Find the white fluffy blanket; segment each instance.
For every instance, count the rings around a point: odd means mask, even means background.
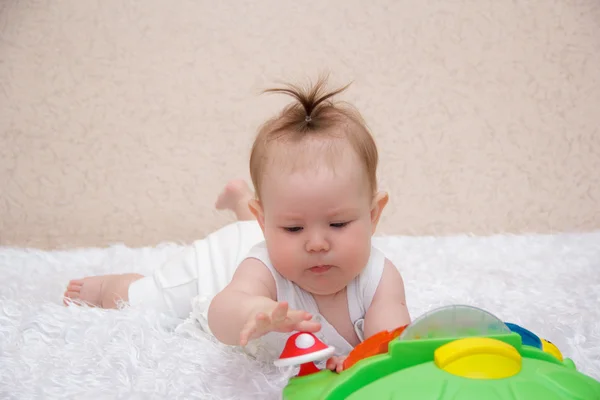
[[[270,365],[251,360],[239,351],[221,346],[202,334],[174,328],[181,322],[149,310],[140,309],[106,310],[62,306],[61,297],[68,279],[93,274],[117,273],[130,271],[148,274],[182,246],[165,243],[158,247],[134,249],[119,245],[108,248],[50,252],[28,249],[0,248],[0,399],[54,398],[163,399],[186,398],[217,399],[278,399],[287,377],[285,373]],[[439,305],[462,303],[484,308],[504,320],[518,323],[557,344],[565,356],[572,358],[580,371],[600,380],[600,231],[586,234],[575,234],[474,237],[389,237],[383,250],[399,267],[405,279],[410,310],[413,318]]]

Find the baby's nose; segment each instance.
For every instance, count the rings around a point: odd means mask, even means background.
[[[311,252],[320,252],[329,250],[329,243],[323,235],[317,234],[313,234],[306,243],[306,251]]]

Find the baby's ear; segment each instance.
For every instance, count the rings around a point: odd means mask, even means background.
[[[387,192],[377,192],[373,200],[371,207],[371,213],[372,233],[374,234],[376,230],[379,220],[383,210],[387,204],[389,200],[389,196]]]
[[[262,205],[260,201],[255,199],[250,199],[248,205],[250,209],[250,210],[257,220],[264,234],[264,213]]]

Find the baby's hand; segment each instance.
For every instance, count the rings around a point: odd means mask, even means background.
[[[240,334],[240,345],[245,346],[251,340],[262,336],[270,332],[288,332],[297,331],[316,332],[321,329],[320,323],[311,321],[312,315],[306,311],[298,310],[289,310],[288,302],[279,302],[270,313],[260,312],[250,318],[243,328]]]
[[[333,356],[327,360],[326,367],[328,369],[338,373],[342,372],[343,368],[344,361],[346,360],[347,356]]]

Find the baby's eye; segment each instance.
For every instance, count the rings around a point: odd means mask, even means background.
[[[329,225],[332,227],[337,228],[341,228],[346,226],[350,223],[348,222],[341,222],[339,223],[333,223]]]
[[[284,227],[284,231],[285,230],[289,232],[298,232],[302,230],[302,227]]]

